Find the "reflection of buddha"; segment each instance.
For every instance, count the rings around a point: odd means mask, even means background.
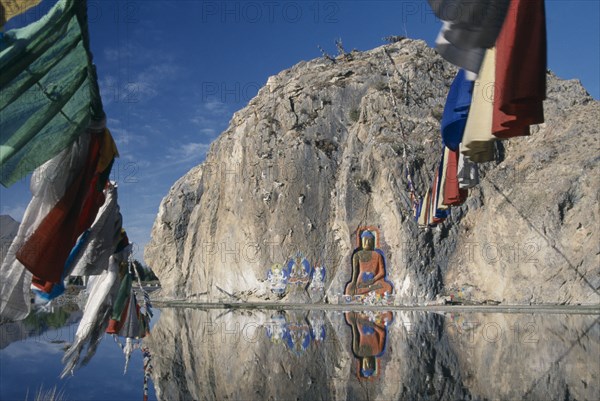
[[[378,314],[376,319],[369,319],[369,316],[362,313],[352,312],[345,312],[346,322],[352,327],[352,351],[358,362],[357,372],[361,378],[376,378],[379,374],[379,358],[384,354],[387,334],[387,326],[393,319],[391,312],[386,312],[382,314]]]
[[[355,252],[352,258],[352,279],[347,285],[345,291],[345,295],[363,295],[372,292],[382,295],[386,293],[391,294],[392,290],[392,285],[384,280],[386,275],[383,257],[380,253],[376,251],[374,246],[375,238],[373,234],[369,231],[364,231],[361,235],[361,239],[362,245],[361,250]]]

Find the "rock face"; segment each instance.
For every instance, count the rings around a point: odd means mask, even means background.
[[[0,215],[0,263],[3,261],[13,240],[16,235],[18,231],[19,223],[12,218],[8,215]]]
[[[597,400],[600,393],[597,356],[600,349],[600,328],[597,317],[592,315],[496,314],[396,312],[386,329],[384,353],[378,357],[378,372],[368,379],[357,376],[357,360],[352,351],[353,332],[343,314],[318,311],[235,311],[163,308],[158,322],[144,342],[151,350],[153,370],[152,376],[158,399],[181,400],[427,400]],[[269,335],[283,318],[287,323],[288,341],[279,341]],[[304,341],[309,328],[323,327],[311,341]],[[290,347],[289,338],[296,340]]]
[[[440,158],[439,124],[449,85],[457,71],[421,41],[407,40],[339,58],[335,63],[321,59],[301,63],[270,78],[247,107],[234,114],[228,129],[213,143],[205,162],[182,177],[163,200],[144,259],[161,280],[163,298],[192,299],[275,299],[265,284],[266,271],[275,263],[283,263],[299,250],[313,263],[324,262],[327,272],[325,291],[329,298],[342,292],[349,277],[358,226],[377,226],[383,238],[380,247],[387,257],[388,279],[394,284],[397,300],[403,303],[423,302],[448,293],[475,301],[493,300],[509,303],[600,303],[599,210],[599,102],[592,99],[577,81],[565,81],[548,74],[548,99],[545,103],[546,123],[534,128],[534,135],[498,143],[498,161],[482,166],[480,186],[470,192],[467,204],[452,210],[452,216],[437,229],[419,229],[411,214],[405,167],[410,165],[417,190],[423,196]]]

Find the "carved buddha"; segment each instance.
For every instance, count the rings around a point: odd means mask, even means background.
[[[375,250],[375,236],[367,230],[361,233],[361,249],[354,253],[352,259],[352,279],[347,285],[345,291],[345,295],[365,295],[372,292],[382,295],[386,293],[391,294],[392,290],[392,285],[385,280],[386,272],[383,257],[380,253]]]

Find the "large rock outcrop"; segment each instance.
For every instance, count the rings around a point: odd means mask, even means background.
[[[598,182],[600,106],[577,81],[563,81],[548,73],[548,99],[545,103],[546,123],[534,128],[532,136],[498,143],[498,161],[482,166],[482,181],[462,207],[453,208],[452,217],[436,229],[418,229],[410,211],[405,165],[411,165],[417,190],[424,195],[440,157],[439,121],[449,85],[456,71],[422,41],[408,40],[340,58],[334,63],[323,59],[303,62],[270,78],[248,106],[234,114],[228,129],[213,143],[205,161],[181,178],[163,199],[144,258],[161,280],[163,298],[192,299],[236,298],[244,300],[273,299],[264,281],[268,267],[282,262],[299,250],[313,262],[323,261],[327,269],[326,294],[330,297],[342,292],[350,273],[350,259],[358,226],[378,226],[383,240],[381,247],[387,258],[389,280],[394,283],[399,303],[428,301],[441,294],[456,294],[474,301],[494,300],[509,303],[599,303],[600,276]]]

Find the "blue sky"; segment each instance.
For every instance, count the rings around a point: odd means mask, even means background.
[[[336,53],[334,41],[340,37],[346,49],[368,50],[383,44],[382,38],[389,35],[404,35],[425,40],[432,46],[440,25],[425,1],[323,1],[190,1],[168,0],[132,1],[88,0],[91,43],[110,129],[118,145],[121,156],[115,165],[112,177],[119,182],[119,202],[130,239],[137,244],[136,257],[142,259],[142,249],[149,240],[151,228],[161,200],[176,180],[203,160],[211,142],[226,128],[233,113],[245,106],[269,77],[303,60],[309,60],[320,56],[319,45],[332,54]],[[594,98],[599,99],[600,92],[600,0],[546,0],[549,68],[562,78],[579,78]],[[27,178],[8,189],[0,189],[0,212],[20,219],[30,199]],[[40,6],[12,22],[16,26],[30,22],[49,8],[56,0],[44,0]]]

